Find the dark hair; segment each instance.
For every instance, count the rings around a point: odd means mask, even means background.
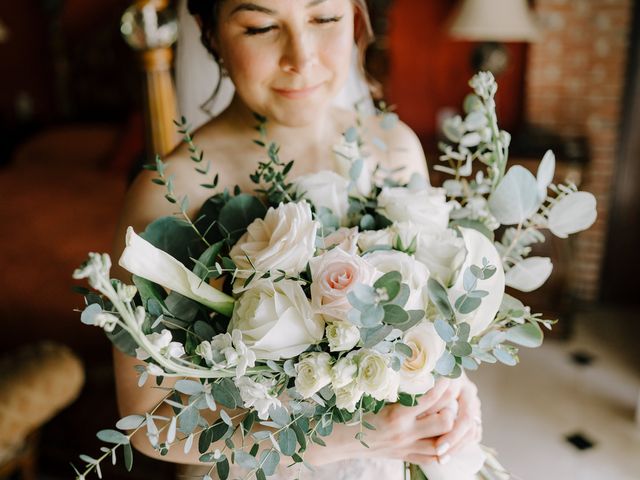
[[[380,84],[367,73],[365,67],[365,57],[367,48],[374,41],[374,36],[366,0],[351,0],[357,12],[358,22],[355,29],[355,39],[358,50],[359,62],[359,68],[365,79],[374,98],[379,99],[382,93]],[[199,18],[201,29],[201,42],[217,61],[219,61],[219,53],[212,47],[217,31],[218,19],[220,6],[224,0],[188,0],[187,5],[189,12],[193,15]],[[216,90],[216,94],[219,88],[219,84]]]

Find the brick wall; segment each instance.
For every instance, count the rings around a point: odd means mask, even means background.
[[[529,122],[568,136],[583,135],[587,137],[591,154],[590,164],[585,172],[581,189],[593,192],[598,201],[598,220],[590,230],[582,233],[575,238],[575,259],[571,273],[571,289],[580,300],[597,300],[605,246],[610,195],[615,169],[616,149],[618,140],[632,13],[632,0],[536,0],[535,7],[543,28],[543,40],[531,46],[526,87],[526,115]]]

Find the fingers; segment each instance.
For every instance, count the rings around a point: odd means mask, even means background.
[[[459,411],[451,430],[438,439],[436,443],[436,448],[440,451],[446,451],[446,455],[458,451],[468,444],[476,441],[481,434],[481,415],[480,402],[477,396],[475,386],[471,385],[470,387],[464,386],[458,399]],[[448,445],[448,448],[443,448]]]
[[[417,399],[418,404],[416,406],[407,408],[407,413],[408,413],[419,418],[423,414],[428,412],[433,413],[437,412],[439,410],[433,410],[433,406],[440,403],[442,396],[448,391],[451,381],[450,379],[442,377],[436,381],[435,386],[424,395]]]
[[[456,418],[455,413],[450,409],[446,408],[432,415],[423,416],[416,421],[416,429],[417,438],[421,438],[426,439],[434,437],[439,437],[450,433],[455,424]],[[441,442],[436,443],[436,450]]]

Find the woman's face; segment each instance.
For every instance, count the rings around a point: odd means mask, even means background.
[[[287,126],[302,126],[311,123],[328,107],[343,85],[348,75],[354,41],[354,10],[351,0],[225,0],[221,6],[216,48],[233,82],[240,97],[250,109],[265,116],[271,120]]]

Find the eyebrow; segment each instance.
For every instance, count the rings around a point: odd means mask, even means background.
[[[273,15],[277,13],[276,11],[260,5],[252,3],[240,3],[231,13],[231,17],[235,14],[240,11],[254,11],[263,13]],[[312,0],[307,3],[306,8],[310,8],[318,5],[328,0]]]

